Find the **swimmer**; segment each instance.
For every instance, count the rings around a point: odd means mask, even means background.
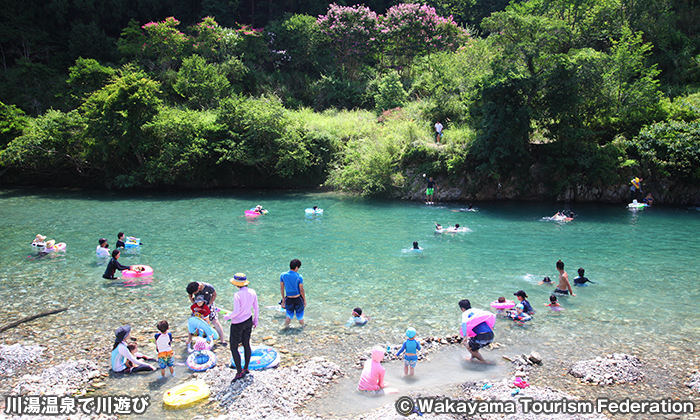
[[[550,302],[549,304],[545,304],[543,305],[549,307],[553,311],[561,311],[565,309],[560,305],[556,296],[556,295],[552,294],[549,298]]]
[[[126,270],[131,270],[135,267],[131,266],[125,266],[118,262],[120,255],[120,250],[116,249],[112,251],[112,257],[109,262],[107,267],[102,277],[106,279],[117,279],[115,275],[116,269],[121,271]]]
[[[594,284],[596,284],[595,283],[591,281],[584,276],[585,271],[584,268],[579,268],[578,271],[578,277],[574,278],[574,286],[587,286],[586,283],[588,282]]]
[[[108,248],[108,244],[106,238],[102,238],[98,240],[98,245],[96,249],[96,253],[97,257],[106,257],[106,258],[110,257],[110,251]]]
[[[417,363],[417,350],[421,350],[420,342],[415,339],[416,331],[414,328],[408,328],[405,333],[407,338],[404,342],[399,350],[396,354],[397,357],[404,353],[404,376],[414,376],[414,369]]]
[[[435,224],[436,228],[436,232],[439,232],[443,230],[443,228],[440,224],[436,223]]]
[[[348,321],[348,325],[357,325],[361,326],[367,324],[368,320],[369,322],[369,317],[363,316],[363,312],[361,308],[357,307],[355,308],[354,308],[352,312],[352,316]]]
[[[412,249],[415,250],[422,250],[421,246],[420,248],[417,241],[415,241],[414,240]]]
[[[559,272],[559,283],[553,292],[562,295],[567,295],[569,294],[574,297],[577,296],[573,292],[569,280],[568,275],[564,269],[564,264],[561,260],[557,260],[556,267]]]
[[[538,284],[541,285],[543,284],[552,285],[551,279],[547,276],[545,276],[541,282]]]
[[[46,243],[45,245],[46,236],[40,235],[42,234],[37,234],[31,244],[32,246],[36,247],[41,248],[45,247]]]

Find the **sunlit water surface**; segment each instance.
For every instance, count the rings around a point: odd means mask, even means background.
[[[464,297],[483,310],[501,295],[511,300],[516,290],[525,290],[538,313],[524,329],[502,319],[496,324],[496,341],[547,352],[542,346],[582,344],[582,354],[651,342],[662,346],[683,342],[695,345],[700,339],[697,311],[687,309],[700,300],[697,276],[700,272],[700,212],[683,208],[652,208],[631,212],[623,205],[571,205],[577,219],[567,224],[542,220],[562,208],[555,203],[477,203],[478,212],[457,211],[465,204],[426,205],[412,202],[370,200],[333,193],[277,192],[254,193],[236,192],[134,195],[100,192],[40,190],[7,190],[0,192],[0,282],[6,302],[0,308],[2,319],[13,319],[51,307],[70,306],[68,321],[57,325],[44,321],[54,335],[61,332],[112,339],[114,329],[127,322],[149,335],[159,320],[168,318],[175,333],[183,334],[190,306],[184,288],[192,280],[211,282],[217,289],[219,306],[230,307],[236,289],[228,283],[235,272],[246,272],[264,307],[279,301],[279,276],[292,258],[300,258],[308,302],[306,316],[309,327],[300,335],[341,336],[343,341],[363,338],[354,348],[364,348],[375,343],[400,343],[406,327],[413,326],[420,336],[456,333],[461,315],[456,303]],[[118,230],[141,238],[142,248],[123,252],[120,263],[150,265],[156,271],[150,280],[126,283],[101,279],[106,264],[94,257],[98,238],[105,236],[113,247]],[[578,296],[559,298],[566,311],[556,314],[543,307],[553,287],[538,284],[545,275],[557,280],[555,262],[562,259],[572,280],[581,266],[595,285],[574,289]],[[502,372],[500,367],[453,375],[452,356],[439,356],[431,373],[454,381],[491,377]],[[67,245],[67,253],[34,260],[29,244],[38,232]],[[109,381],[110,388],[122,391],[141,386],[157,400],[168,385],[156,384],[156,375]],[[260,326],[253,336],[279,335],[283,319],[263,309]],[[343,325],[356,305],[372,318],[369,326],[349,331]],[[404,384],[404,390],[436,386],[418,365],[418,381]],[[449,227],[457,223],[468,228],[465,233],[435,234],[435,222]],[[243,211],[261,203],[270,213],[253,220],[243,217]],[[303,209],[316,205],[325,210],[322,215],[307,216]],[[351,393],[357,373],[339,388]],[[422,252],[410,251],[412,241],[418,241]],[[160,417],[178,418],[178,414],[167,412]],[[403,367],[394,363],[394,373],[399,375]],[[181,376],[187,375],[184,366],[176,367]],[[357,406],[351,396],[345,406]]]

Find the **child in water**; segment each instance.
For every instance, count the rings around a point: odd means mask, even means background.
[[[527,294],[522,290],[521,290],[513,294],[517,297],[517,298],[520,303],[523,307],[524,312],[529,315],[531,315],[535,313],[535,311],[527,300]]]
[[[407,340],[405,340],[402,346],[396,354],[397,358],[401,353],[405,352],[404,357],[404,376],[414,376],[414,369],[417,363],[417,350],[421,350],[420,343],[415,339],[416,331],[414,328],[408,328],[406,331]]]
[[[382,359],[383,361],[385,351],[383,347],[379,346],[375,346],[372,350],[371,354],[371,358],[366,361],[358,384],[358,391],[371,395],[380,395],[398,393],[398,390],[393,388],[386,388],[387,383],[384,381],[385,373],[385,368],[381,364]]]
[[[559,303],[557,297],[557,296],[552,294],[549,299],[550,303],[548,304],[544,304],[544,306],[550,307],[551,310],[556,312],[563,311],[564,309]]]
[[[361,326],[367,324],[368,320],[369,322],[369,317],[366,317],[362,315],[362,309],[358,307],[355,307],[352,312],[352,316],[348,321],[347,325],[357,325]]]
[[[521,302],[515,306],[515,310],[509,312],[508,316],[520,325],[524,325],[524,323],[532,319],[531,316],[524,312],[524,306]]]
[[[165,378],[165,369],[169,367],[170,374],[173,378],[175,376],[174,369],[174,362],[173,355],[174,353],[171,346],[173,340],[172,335],[169,331],[169,325],[167,321],[163,320],[157,324],[157,328],[161,333],[155,334],[156,348],[158,352],[158,361],[161,372],[161,377]]]
[[[587,282],[594,284],[596,284],[595,283],[591,281],[584,276],[585,271],[584,268],[579,268],[578,271],[578,277],[574,278],[574,286],[587,286]]]
[[[133,356],[137,359],[145,360],[148,361],[152,361],[157,360],[138,352],[138,344],[137,342],[133,342],[129,344],[128,343],[127,347]],[[127,368],[131,368],[136,367],[132,362],[127,359],[126,361],[125,359],[125,364]]]

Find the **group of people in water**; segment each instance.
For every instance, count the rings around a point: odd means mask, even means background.
[[[527,292],[520,290],[513,294],[518,300],[517,304],[502,297],[493,302],[491,306],[496,308],[496,314],[472,307],[468,299],[459,300],[458,305],[462,313],[462,326],[459,333],[464,336],[463,342],[470,354],[470,360],[487,363],[480,353],[480,349],[491,344],[495,338],[493,330],[496,316],[500,315],[511,319],[521,326],[532,318],[536,311],[529,302]],[[358,386],[360,392],[371,395],[380,395],[398,393],[397,389],[388,387],[385,378],[385,369],[381,364],[385,356],[385,348],[376,345],[371,352],[370,358],[365,362]],[[418,351],[422,349],[414,328],[409,327],[406,331],[406,339],[396,355],[404,354],[404,376],[413,376],[418,358]],[[558,296],[575,296],[567,273],[564,269],[564,263],[560,259],[555,264],[559,274],[559,281],[545,306],[556,312],[564,310],[558,300]],[[588,283],[596,284],[586,278],[584,268],[578,268],[578,276],[574,280],[574,286],[584,286]],[[539,284],[553,284],[548,276]],[[505,308],[513,308],[507,312]],[[414,241],[414,248],[418,245]]]

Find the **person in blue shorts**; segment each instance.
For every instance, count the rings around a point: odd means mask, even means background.
[[[405,352],[404,357],[404,376],[413,376],[415,367],[418,359],[417,354],[417,350],[421,350],[420,343],[415,339],[416,331],[413,327],[406,330],[406,335],[407,339],[396,354],[397,358],[401,353]]]
[[[296,314],[297,319],[302,327],[305,325],[304,320],[304,309],[306,305],[305,291],[303,285],[303,277],[297,272],[301,266],[301,261],[297,259],[293,259],[290,263],[290,271],[281,274],[280,279],[280,283],[282,298],[281,306],[286,309],[286,314],[285,327],[289,327],[292,319]]]

